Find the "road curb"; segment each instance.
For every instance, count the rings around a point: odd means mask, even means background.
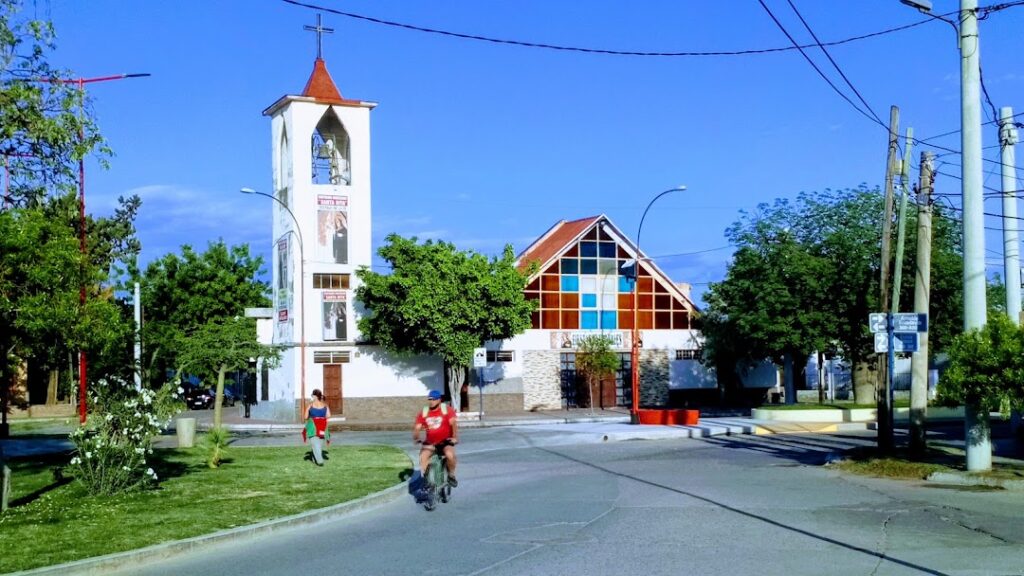
[[[926,480],[931,483],[964,486],[987,486],[1012,491],[1024,491],[1024,480],[1004,479],[991,477],[963,472],[936,472],[929,475]]]
[[[308,525],[365,511],[396,500],[408,493],[407,482],[402,482],[392,487],[349,502],[345,502],[324,508],[186,539],[163,543],[138,549],[18,572],[10,573],[9,576],[69,575],[77,576],[100,575],[141,563],[168,559],[189,552],[231,541],[241,541],[285,529]]]

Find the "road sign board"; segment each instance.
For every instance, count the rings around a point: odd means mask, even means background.
[[[886,313],[869,313],[869,325],[871,332],[876,334],[880,332],[884,333],[886,330]]]
[[[897,353],[910,353],[918,351],[919,345],[918,332],[894,332],[894,351]],[[886,332],[874,334],[874,351],[877,353],[883,353],[888,352],[888,338]]]
[[[486,348],[475,348],[473,354],[473,368],[482,368],[486,367]]]
[[[897,332],[928,332],[928,314],[904,313],[894,314],[894,330]]]

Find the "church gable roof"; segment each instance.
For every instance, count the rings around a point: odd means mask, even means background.
[[[589,217],[572,221],[563,220],[557,223],[519,255],[517,259],[517,268],[522,272],[526,272],[531,264],[536,261],[543,268],[551,259],[565,250],[571,242],[581,236],[604,216]]]
[[[621,259],[623,253],[627,257],[636,258],[638,252],[635,244],[612,223],[604,214],[571,221],[562,220],[557,223],[529,246],[517,257],[516,266],[520,272],[526,273],[535,261],[538,265],[538,269],[528,280],[534,280],[557,259],[574,246],[597,226],[601,225],[604,234],[614,240],[617,245]],[[697,307],[689,296],[674,282],[649,258],[640,252],[640,266],[650,274],[656,282],[666,288],[668,292],[685,303],[692,311],[697,311]]]

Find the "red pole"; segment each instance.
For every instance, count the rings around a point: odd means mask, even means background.
[[[638,305],[638,291],[640,264],[640,255],[638,247],[634,267],[633,308],[633,322],[631,356],[632,386],[631,405],[631,420],[633,424],[639,424],[639,387],[640,383],[639,366],[639,328]]]

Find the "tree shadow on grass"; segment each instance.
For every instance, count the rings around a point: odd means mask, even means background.
[[[64,474],[64,466],[68,463],[67,454],[48,454],[46,455],[14,459],[8,461],[8,465],[12,470],[12,475],[16,482],[18,475],[34,474],[46,469],[50,469],[52,474],[52,482],[29,493],[12,499],[9,504],[11,508],[27,505],[47,493],[69,484],[74,479]]]

